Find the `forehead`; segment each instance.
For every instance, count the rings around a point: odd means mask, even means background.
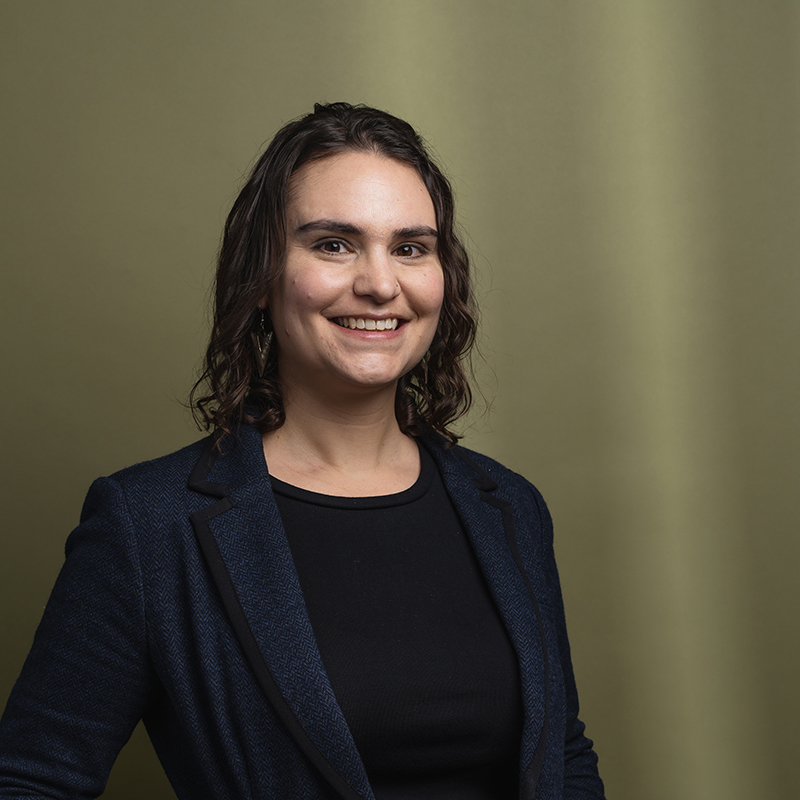
[[[291,177],[287,211],[290,224],[304,224],[315,219],[332,219],[360,224],[390,224],[394,227],[409,227],[417,224],[435,227],[436,221],[433,203],[426,187],[416,170],[407,164],[375,153],[346,152],[305,164]]]

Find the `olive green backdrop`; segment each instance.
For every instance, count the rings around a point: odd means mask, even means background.
[[[196,437],[183,405],[206,335],[207,292],[223,218],[255,153],[280,125],[320,101],[368,102],[408,119],[425,134],[454,180],[463,227],[474,254],[485,329],[480,381],[493,403],[488,416],[474,416],[466,440],[535,480],[551,504],[582,705],[611,798],[783,799],[796,795],[799,636],[798,335],[800,156],[800,6],[791,0],[419,1],[6,0],[0,6],[2,153],[2,520],[0,697],[6,697],[22,663],[87,488],[94,477],[181,446]],[[140,729],[112,772],[107,797],[172,796]]]

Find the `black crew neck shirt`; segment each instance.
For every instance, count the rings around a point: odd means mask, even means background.
[[[430,455],[420,447],[422,469],[419,478],[409,490],[388,496],[346,498],[317,494],[271,479],[321,656],[378,800],[509,800],[517,796],[522,706],[516,655],[470,545]]]

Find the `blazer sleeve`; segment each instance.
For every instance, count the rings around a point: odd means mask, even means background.
[[[584,735],[585,725],[579,718],[579,706],[577,689],[571,659],[562,594],[555,558],[553,543],[553,523],[545,502],[536,488],[529,484],[539,513],[542,535],[541,547],[544,574],[546,579],[550,605],[555,615],[559,659],[564,682],[565,722],[564,753],[564,800],[602,800],[604,796],[604,787],[597,768],[597,757],[593,749],[593,742]]]
[[[141,574],[137,557],[136,538],[121,487],[112,479],[100,479],[94,483],[85,501],[81,523],[67,540],[66,558],[37,631],[31,651],[9,699],[0,727],[0,797],[37,797],[58,798],[95,797],[103,791],[114,760],[141,717],[154,680],[148,658]]]

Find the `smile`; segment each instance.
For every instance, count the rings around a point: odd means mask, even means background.
[[[398,318],[382,319],[378,319],[355,317],[340,317],[333,320],[336,324],[350,329],[388,331],[396,329],[398,324]]]

